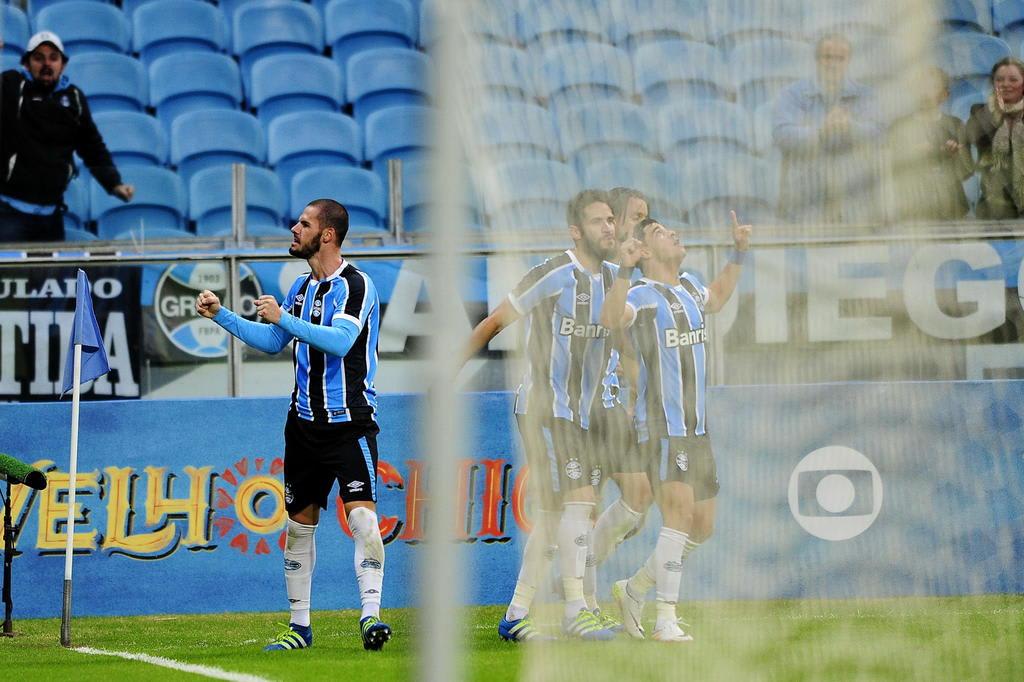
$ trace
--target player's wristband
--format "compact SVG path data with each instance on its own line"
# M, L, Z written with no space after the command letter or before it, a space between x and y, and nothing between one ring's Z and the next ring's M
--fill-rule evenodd
M635 266L631 267L619 266L617 273L617 278L627 281L631 281L633 273Z
M745 263L747 256L747 251L740 251L736 249L731 249L728 253L727 258L728 262L737 265L741 266Z

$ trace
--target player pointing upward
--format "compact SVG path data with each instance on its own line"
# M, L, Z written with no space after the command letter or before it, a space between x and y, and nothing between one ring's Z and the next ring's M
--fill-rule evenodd
M376 513L377 434L375 377L379 326L379 301L372 279L341 257L340 248L348 229L348 214L344 206L330 199L318 199L307 205L293 228L290 255L307 260L312 272L297 279L280 307L272 296L262 296L256 301L258 316L270 324L251 323L223 307L215 294L204 290L197 299L196 310L254 348L273 354L292 344L296 379L285 429L284 481L286 510L288 514L284 569L291 614L290 626L266 650L300 649L313 645L310 617L310 587L316 555L314 537L321 509L327 509L328 497L337 479L355 546L355 569L362 606L360 625L364 649L380 649L392 634L389 626L379 620L385 555Z

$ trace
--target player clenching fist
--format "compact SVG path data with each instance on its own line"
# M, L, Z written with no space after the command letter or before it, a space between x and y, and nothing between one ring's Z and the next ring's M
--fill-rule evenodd
M269 295L264 295L255 300L257 316L271 323L276 323L280 321L283 312L281 308L274 297Z
M204 290L198 296L196 302L196 311L200 316L211 319L216 316L221 308L221 304L219 298L211 290Z

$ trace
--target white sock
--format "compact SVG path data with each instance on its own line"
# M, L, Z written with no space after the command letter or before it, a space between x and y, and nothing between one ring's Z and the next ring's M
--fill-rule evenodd
M591 527L590 514L594 503L576 502L565 503L558 529L559 563L565 595L565 617L574 619L578 611L587 607L584 597L583 582L588 551L589 532Z
M599 607L596 596L597 582L597 560L592 550L592 544L593 532L589 534L588 551L583 581L584 598L588 609L593 610Z
M605 509L596 522L592 537L592 548L598 566L603 564L625 538L644 518L643 514L632 509L620 498Z
M379 617L385 558L383 543L380 534L376 512L364 507L355 507L348 515L348 524L355 542L354 563L362 607L360 619L370 616Z
M678 600L682 573L682 563L683 553L689 536L685 533L666 527L662 527L652 556L655 560L656 591L658 606L656 629L660 629L670 621L674 622L676 617L675 606Z
M306 525L289 519L287 521L286 547L284 553L284 570L287 594L290 605L290 622L303 626L310 626L310 603L311 581L316 558L315 537L316 525Z
M561 514L557 512L541 511L539 520L528 537L524 550L520 570L512 600L506 611L506 619L511 621L523 618L528 614L539 583L550 571L554 556L552 544Z

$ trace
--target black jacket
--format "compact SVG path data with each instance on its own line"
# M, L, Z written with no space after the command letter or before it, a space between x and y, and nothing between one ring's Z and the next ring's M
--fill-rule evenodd
M77 152L94 177L110 193L122 180L93 120L84 94L63 75L53 91L49 92L37 82L29 79L20 70L9 70L2 73L2 105L0 123L0 194L27 202L45 205L58 205L62 203L64 190L76 172L72 155Z

